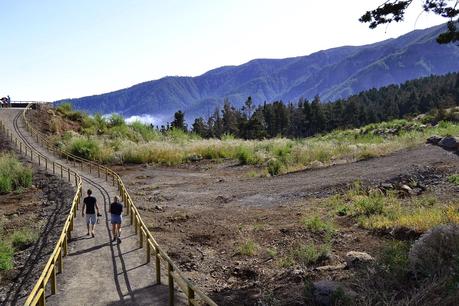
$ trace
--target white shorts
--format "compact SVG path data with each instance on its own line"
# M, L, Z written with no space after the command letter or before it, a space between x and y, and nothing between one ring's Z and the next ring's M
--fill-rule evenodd
M92 224L92 225L96 224L97 220L96 214L86 214L86 224Z

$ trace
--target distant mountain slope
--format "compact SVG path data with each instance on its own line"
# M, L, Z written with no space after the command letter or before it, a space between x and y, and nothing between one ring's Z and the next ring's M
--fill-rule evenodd
M436 75L459 71L459 47L453 44L445 45L436 44L435 38L444 30L444 25L422 30L416 30L400 37L365 46L346 46L317 52L310 55L283 59L256 59L239 66L226 66L215 69L196 77L165 77L161 79L142 83L128 88L109 93L69 100L75 107L90 112L110 113L117 112L126 116L146 114L169 117L179 109L185 112L188 118L211 113L217 105L222 105L225 98L229 99L234 106L241 106L250 95L257 104L273 100L295 101L302 97L310 99L319 94L323 102L347 97L366 89L377 88L390 84L398 84L405 81L433 74Z

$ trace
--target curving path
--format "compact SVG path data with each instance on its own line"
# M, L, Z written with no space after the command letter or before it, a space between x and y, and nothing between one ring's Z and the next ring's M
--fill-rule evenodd
M96 174L91 174L78 168L73 168L84 180L83 188L84 192L90 187L93 191L93 195L97 198L103 216L96 228L96 238L86 237L86 225L81 214L81 204L76 218L68 255L64 260L64 268L63 273L58 275L57 283L58 290L56 294L47 296L47 305L168 305L168 290L167 285L155 285L155 273L153 264L146 264L146 248L140 248L137 237L129 223L129 218L126 218L122 228L122 244L111 242L112 238L108 209L110 201L117 192L116 188L102 178L98 178ZM19 138L28 143L41 153L53 161L58 161L69 166L73 165L59 159L43 148L28 134L20 115L23 109L1 109L0 118L11 131ZM184 296L180 295L175 298L176 304L184 304ZM167 280L163 279L162 283L167 284Z

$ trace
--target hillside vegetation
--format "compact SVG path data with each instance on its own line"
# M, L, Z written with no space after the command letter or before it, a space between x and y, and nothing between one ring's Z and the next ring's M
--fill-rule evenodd
M215 160L228 158L237 160L241 163L260 166L260 172L253 175L278 174L308 168L353 161L380 156L402 149L412 147L424 142L427 137L434 135L459 135L459 125L451 122L443 121L434 126L426 125L414 120L395 120L388 122L368 125L357 129L339 130L326 134L303 139L290 139L281 137L262 140L247 140L237 139L230 135L225 135L220 139L204 139L197 135L174 128L161 132L150 126L137 122L128 125L120 115L113 115L108 118L97 115L93 117L72 110L69 104L58 107L57 113L82 123L78 133L74 131L66 131L57 136L53 136L56 145L76 155L106 163L156 163L166 165L173 165L205 159ZM59 131L59 120L54 120L54 130Z

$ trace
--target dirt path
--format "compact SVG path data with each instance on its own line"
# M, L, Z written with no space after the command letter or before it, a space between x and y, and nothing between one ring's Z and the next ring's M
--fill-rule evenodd
M102 211L103 217L97 229L95 238L86 237L86 226L80 214L76 219L75 228L69 250L69 254L64 261L64 273L58 276L58 293L47 298L47 305L162 305L167 304L167 287L163 285L154 285L155 273L152 265L146 264L145 250L139 248L137 238L127 221L123 226L122 244L111 243L111 233L109 221L108 207L110 200L117 192L114 187L104 181L88 173L75 169L85 178L83 189L92 188ZM0 118L17 137L18 135L13 124L14 119L21 110L15 109L8 109L0 111ZM42 148L28 135L21 120L19 120L19 130L32 145L51 160L57 160ZM181 297L177 297L177 301L181 302Z
M123 174L130 186L136 190L137 198L147 205L152 202L161 202L168 207L189 207L195 205L205 207L264 207L284 205L299 198L318 197L324 197L333 194L358 180L371 186L398 176L423 175L429 175L433 169L443 169L453 172L459 169L459 156L435 146L423 145L410 150L404 150L385 157L371 159L353 163L333 166L326 168L304 171L275 177L259 178L248 178L243 169L239 169L233 164L209 164L179 168L151 168L140 166L117 167L117 171Z

